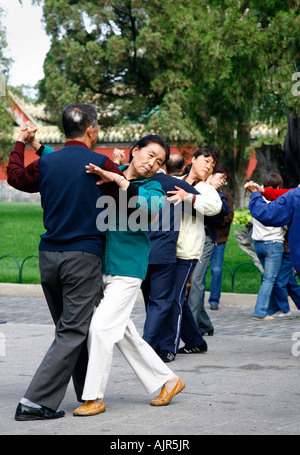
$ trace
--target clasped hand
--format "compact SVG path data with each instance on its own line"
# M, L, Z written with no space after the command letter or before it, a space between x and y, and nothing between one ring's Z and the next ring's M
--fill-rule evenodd
M259 185L253 181L248 181L244 186L244 188L248 191L252 193L256 191L258 191L262 193L264 192L264 189Z
M18 137L18 140L23 140L23 141L31 143L34 139L35 138L35 134L38 129L34 123L30 121L26 121L28 122L25 122L21 129L21 131Z

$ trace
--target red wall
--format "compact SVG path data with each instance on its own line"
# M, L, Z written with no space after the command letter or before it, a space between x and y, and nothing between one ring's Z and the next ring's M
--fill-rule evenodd
M107 156L112 160L114 148L116 147L107 147L103 146L105 147L96 147L94 150L95 152L103 154ZM35 160L36 159L38 159L38 157L33 149L26 149L25 154L25 166L29 164ZM0 180L5 180L7 179L6 170L7 165L2 165L4 166L0 166ZM125 150L126 156L128 160L129 154L129 152L131 147L119 147L120 149ZM179 149L175 148L177 147L172 147L171 149L171 153L180 153ZM60 147L60 146L58 147L54 147L57 151ZM190 150L191 154L192 150Z
M256 156L253 150L249 165L247 175L247 180L249 180L257 164ZM104 154L105 155L112 159L112 155L115 147L107 147L98 147L94 149L95 152ZM38 158L33 149L26 149L25 156L25 165L29 164L33 161ZM192 156L193 149L184 148L184 156L186 160L187 165L190 161L190 157ZM6 175L6 169L7 165L2 165L4 166L0 166L0 180L6 180L7 176ZM130 147L119 147L125 150L127 160L129 156ZM179 149L175 147L171 147L171 153L181 153ZM54 147L55 149L59 149L61 147Z

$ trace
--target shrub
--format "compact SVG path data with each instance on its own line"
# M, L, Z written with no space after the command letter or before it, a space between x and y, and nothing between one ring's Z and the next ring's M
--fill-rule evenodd
M252 217L250 213L249 209L235 209L234 214L233 224L240 225L245 225L252 220Z

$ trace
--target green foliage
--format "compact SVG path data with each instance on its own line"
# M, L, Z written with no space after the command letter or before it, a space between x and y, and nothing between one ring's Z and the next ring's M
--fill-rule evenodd
M0 96L0 165L7 162L8 157L12 147L12 143L11 136L13 124L11 118L7 112L7 108L6 104L7 98L6 96Z
M10 90L20 99L29 104L36 104L37 102L36 97L37 99L36 87L33 86L28 84L20 84L22 85L11 87L10 86Z
M0 21L0 73L1 73L5 76L7 76L11 62L11 59L5 56L5 52L4 52L7 47L6 35L6 31ZM0 17L4 15L4 11L2 7L0 5Z
M13 123L11 118L7 111L8 108L7 103L7 88L5 80L8 74L9 68L11 63L11 59L7 58L4 53L5 49L7 48L6 35L6 31L2 26L0 21L0 165L6 162L9 154L11 150L11 142L10 135L11 137ZM0 6L0 18L3 11Z
M186 1L170 0L111 0L49 0L37 1L44 4L44 17L47 33L51 36L52 44L44 65L45 78L40 84L40 94L53 115L53 121L58 122L63 108L69 102L92 102L98 105L101 112L100 122L103 127L126 122L144 123L149 130L155 130L166 137L169 141L213 144L220 147L223 162L231 166L233 187L240 187L245 177L249 156L249 133L255 120L276 124L285 119L287 111L293 115L300 115L300 98L292 95L292 76L299 66L299 32L300 26L299 1L270 0L266 3L255 0L240 1L232 0L190 0Z
M233 224L240 225L245 225L252 220L252 217L249 210L247 209L235 209L234 213Z

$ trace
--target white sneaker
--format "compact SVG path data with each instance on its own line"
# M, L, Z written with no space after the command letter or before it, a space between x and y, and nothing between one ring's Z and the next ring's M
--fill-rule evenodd
M279 311L273 315L274 318L279 319L292 319L293 317L292 312L290 311L285 313L281 311Z
M265 318L253 317L254 320L264 321L268 321L276 319L273 317L275 316L266 315L268 316L263 317Z

